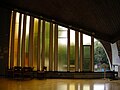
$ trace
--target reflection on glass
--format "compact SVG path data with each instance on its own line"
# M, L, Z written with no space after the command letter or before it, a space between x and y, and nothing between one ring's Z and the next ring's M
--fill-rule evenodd
M83 34L83 45L91 45L91 37L85 34Z
M28 66L28 53L29 41L29 30L30 20L30 16L27 16L26 27L26 32L25 45L26 45L25 48L25 66Z
M38 37L37 39L38 35L38 19L36 17L34 20L34 35L33 33L34 37L33 35L34 41L33 39L34 43L33 47L34 53L33 54L34 58L33 62L34 70L37 70L37 53L38 45L37 47L38 43L37 41Z
M75 31L74 30L70 30L70 71L75 71Z
M61 71L66 71L67 69L67 28L62 27L64 28L62 28L60 25L58 28L58 70Z
M45 65L47 68L48 71L49 69L49 39L50 27L50 23L49 22L45 22Z
M17 66L17 52L18 40L18 34L19 22L19 14L21 14L17 12L16 15L15 27L15 31L14 44L14 66Z
M83 57L84 55L83 60L83 71L90 71L90 60L91 62L90 57L91 59L90 50L90 46L88 45L84 45L83 48Z
M71 45L75 45L75 31L74 30L70 30L70 43Z

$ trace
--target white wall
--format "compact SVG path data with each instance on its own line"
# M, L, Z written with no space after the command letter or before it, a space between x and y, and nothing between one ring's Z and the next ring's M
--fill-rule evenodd
M112 55L112 61L113 65L120 65L120 57L118 55L118 49L116 43L112 44L111 43ZM116 67L115 70L118 71L118 67Z

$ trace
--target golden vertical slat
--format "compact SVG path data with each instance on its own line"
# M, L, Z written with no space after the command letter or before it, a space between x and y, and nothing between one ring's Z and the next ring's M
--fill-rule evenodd
M33 57L34 53L33 49L34 45L33 43L33 39L34 25L34 19L31 15L30 18L30 24L29 28L30 26L29 31L29 57L28 66L33 67Z
M27 20L26 16L27 17L24 13L23 22L23 28L22 41L22 47L21 58L22 58L21 62L21 66L24 67L25 65L25 43L26 31L26 18Z
M54 71L58 71L58 25L56 23L55 25L54 29L55 28L54 41Z
M70 29L68 27L67 36L67 71L70 71Z
M40 55L41 57L40 52L40 46L41 48L40 42L41 38L40 40L41 28L41 20L39 18L38 23L38 40L37 38L38 42L38 48L37 52L38 56L37 61L37 70L40 70Z
M78 31L75 31L75 71L78 71L78 63L79 51L79 35Z
M41 60L41 65L42 71L45 64L45 20L43 20L42 25L42 51L41 55L43 56L41 56L42 62Z
M12 24L12 30L10 31L11 33L11 45L10 58L10 67L11 69L14 65L14 44L15 32L15 25L16 17L16 13L17 12L13 11L13 15Z
M8 66L9 70L11 67L11 43L12 31L12 27L13 15L13 11L11 12L11 16L10 29L9 42L9 55Z
M22 14L20 12L19 18L19 22L18 35L18 41L17 54L17 66L20 66L20 47L21 35L21 26L22 18Z
M94 38L95 37L91 36L91 70L94 71Z
M82 65L83 61L83 33L80 33L80 71L83 71L83 63Z
M49 39L50 37L49 42L50 42L49 45L49 71L52 71L53 69L53 24L54 23L50 22L50 32Z

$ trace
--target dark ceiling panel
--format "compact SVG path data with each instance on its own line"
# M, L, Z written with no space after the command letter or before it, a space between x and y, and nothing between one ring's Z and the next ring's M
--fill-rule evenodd
M80 31L89 35L92 35L97 38L100 39L110 42L112 42L112 43L120 39L120 24L120 0L1 0L1 6L2 6L19 10L25 12L23 13L27 12L32 15L37 16L42 16L50 20L55 20L57 23L62 25L65 26L73 28L76 30Z

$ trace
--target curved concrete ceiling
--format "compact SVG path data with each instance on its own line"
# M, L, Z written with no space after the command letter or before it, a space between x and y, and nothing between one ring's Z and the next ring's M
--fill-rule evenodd
M120 39L120 0L1 0L1 1L0 5L7 8L22 11L20 12L26 13L26 12L37 17L40 17L41 19L41 16L48 20L53 21L61 25L72 28L76 30L84 33L89 35L93 35L95 38L103 40L109 42L113 43L118 40Z

